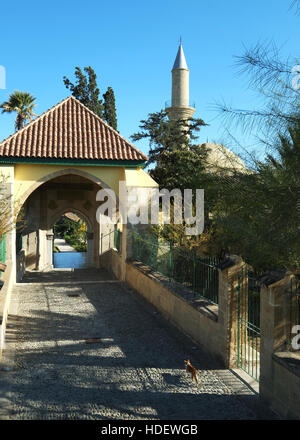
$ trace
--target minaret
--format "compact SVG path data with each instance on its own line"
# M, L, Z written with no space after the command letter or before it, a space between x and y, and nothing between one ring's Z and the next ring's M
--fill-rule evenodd
M166 108L169 118L173 120L183 119L187 119L192 117L196 109L190 106L189 105L189 72L183 50L182 46L181 41L179 47L172 71L172 96L171 107Z

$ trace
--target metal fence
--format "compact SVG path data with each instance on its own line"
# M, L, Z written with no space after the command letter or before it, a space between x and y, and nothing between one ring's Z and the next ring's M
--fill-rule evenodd
M195 297L202 297L214 304L218 304L218 297L219 275L216 266L220 260L216 258L202 258L197 256L195 252L187 250L179 246L176 246L171 242L164 241L151 235L144 234L142 235L134 231L132 233L132 256L134 260L139 261L149 266L153 270L163 274L171 280L181 284L185 287L191 289Z
M259 380L260 366L260 339L261 335L260 326L260 286L257 280L256 274L244 268L238 276L237 290L238 294L237 327L237 351L238 355L237 362L237 366L245 371L256 380Z

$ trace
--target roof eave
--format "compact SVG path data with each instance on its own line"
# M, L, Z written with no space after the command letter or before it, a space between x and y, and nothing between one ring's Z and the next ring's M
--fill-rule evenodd
M124 167L144 167L147 160L110 160L108 159L104 160L100 160L80 159L58 158L42 158L26 157L4 156L0 156L0 164L16 164L21 163L25 164L54 165L64 166L68 165L87 166L101 166Z

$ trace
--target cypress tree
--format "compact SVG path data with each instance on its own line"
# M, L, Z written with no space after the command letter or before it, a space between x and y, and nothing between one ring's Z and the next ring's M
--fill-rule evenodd
M104 109L103 113L104 119L110 126L116 130L117 130L117 118L116 114L115 97L113 89L109 86L105 94L103 94L104 102Z

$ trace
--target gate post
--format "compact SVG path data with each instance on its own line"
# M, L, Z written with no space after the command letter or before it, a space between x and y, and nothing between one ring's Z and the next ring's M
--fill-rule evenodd
M238 276L245 264L241 258L237 256L231 256L231 265L228 267L219 269L219 320L220 324L223 328L224 340L224 363L226 368L236 368L237 362L237 332L238 310L238 297L237 292Z
M289 293L290 281L293 275L286 275L283 279L271 285L261 287L261 349L260 372L260 394L263 400L268 403L272 403L275 385L273 375L273 353L277 350L284 348L285 344L289 337L289 327L290 323L289 308Z

